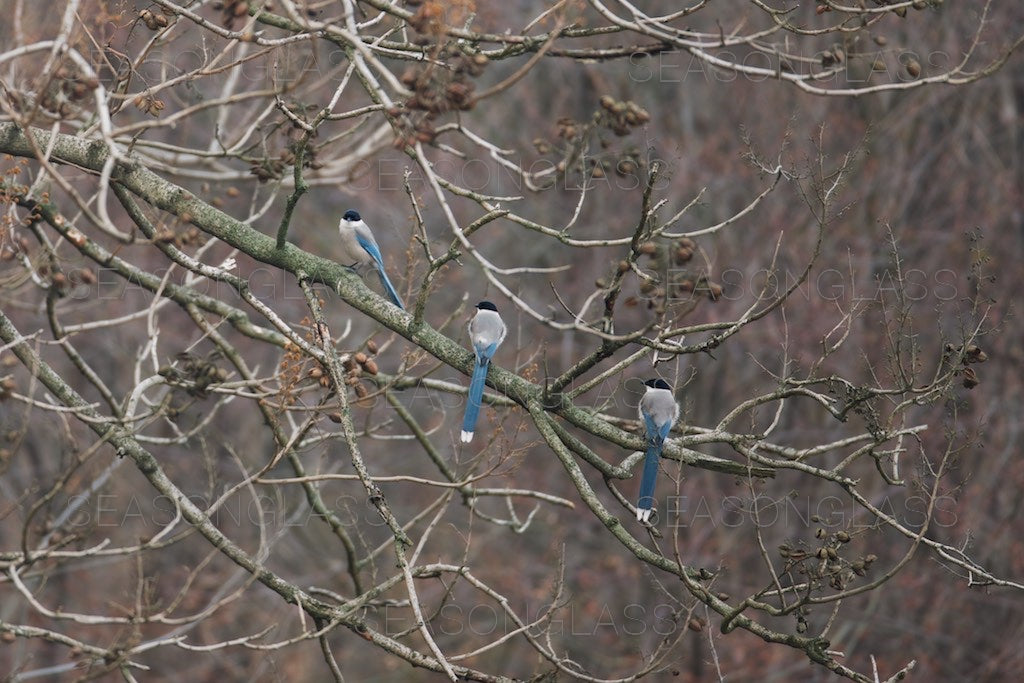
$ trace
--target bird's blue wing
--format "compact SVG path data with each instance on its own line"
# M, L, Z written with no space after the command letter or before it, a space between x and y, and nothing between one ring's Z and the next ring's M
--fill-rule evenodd
M400 308L404 309L403 303L388 278L385 272L381 253L372 236L368 236L357 230L356 233L356 238L360 246L369 254L376 264L376 268L381 282L393 303Z
M642 414L644 419L646 436L649 442L660 444L666 440L674 423L668 421L660 425L657 424L652 415L644 411Z
M496 351L499 342L497 342L485 345L486 344L474 345L475 352L478 358L485 364L491 359Z
M382 256L378 246L372 237L368 237L361 232L357 230L355 234L357 240L359 244L374 260L379 270L383 270L384 266Z
M646 412L642 412L645 424L645 431L648 441L655 440L659 434L659 430L654 421L653 417Z

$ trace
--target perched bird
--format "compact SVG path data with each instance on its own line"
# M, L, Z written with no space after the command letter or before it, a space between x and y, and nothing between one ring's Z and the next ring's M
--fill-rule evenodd
M651 379L644 382L647 389L639 404L639 415L645 426L647 445L637 507L637 521L647 522L652 514L655 485L663 444L679 415L679 409L670 385L661 379Z
M472 441L481 404L485 381L491 359L497 348L505 338L507 330L505 325L498 313L495 305L489 301L481 301L476 306L477 312L468 324L469 336L476 358L469 389L461 434L461 441L466 444Z
M403 303L385 273L383 259L379 248L369 228L361 218L359 213L353 210L347 210L339 224L339 230L342 253L338 260L361 275L368 266L376 270L383 286L392 302L400 308L404 309Z

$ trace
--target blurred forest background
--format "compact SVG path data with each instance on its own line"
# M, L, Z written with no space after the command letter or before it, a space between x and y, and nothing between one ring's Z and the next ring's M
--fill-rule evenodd
M340 295L323 283L316 288L344 368L355 443L322 366L225 281L170 261L165 246L215 266L231 255L251 294L312 347L315 316L294 272L210 228L220 218L176 212L131 188L153 232L147 235L98 162L41 163L5 128L0 307L35 352L99 411L134 435L181 492L230 540L279 577L330 605L360 604L335 621L302 610L184 519L134 455L121 458L57 399L7 341L0 344L0 674L7 680L329 680L441 680L396 643L494 677L555 680L830 681L837 674L809 660L810 644L774 642L744 627L723 634L723 614L670 568L675 562L697 571L716 600L733 607L798 575L787 547L842 565L841 586L815 585L816 598L893 574L876 587L777 616L752 605L742 612L777 634L823 637L853 680L884 680L914 660L910 681L1018 681L1024 674L1021 415L1024 349L1015 296L1024 286L1024 69L1016 45L1024 32L1024 4L976 2L694 3L692 15L664 19L679 40L754 36L700 55L628 28L539 40L482 60L472 54L504 48L499 37L613 25L603 11L643 24L625 2L278 2L264 7L282 20L255 19L259 2L0 2L0 124L64 133L136 154L146 169L259 232L275 237L293 187L297 142L303 140L305 194L295 203L287 240L330 260L341 213L356 208L374 230L392 281L425 323L468 349L464 325L481 298L496 302L510 332L494 363L534 384L560 375L600 346L598 336L570 324L589 296L598 295L584 320L599 320L608 288L621 276L613 333L639 331L659 314L678 327L735 322L756 302L797 286L781 305L699 352L657 352L623 362L643 346L626 345L564 388L569 393L621 361L622 367L572 399L609 425L632 433L641 380L660 375L676 387L683 413L677 435L690 451L740 463L728 473L664 460L653 534L632 519L638 476L620 481L579 459L585 484L635 540L625 540L592 508L517 396L484 409L472 447L457 444L467 360L419 338L404 318L351 281ZM843 471L873 506L1008 583L992 583L879 520L832 479L795 467L746 476L748 433L799 450L893 427L928 425L902 442L899 484L885 480L891 461L867 452ZM936 391L893 390L838 419L807 395L748 407L722 437L721 420L745 401L813 373L818 387L901 386L900 367L913 369L912 387L929 387L951 357L964 358ZM247 334L225 313L168 302L76 242L82 236L141 271L241 309L270 334ZM399 94L404 86L426 97L413 47L450 66L446 109L429 118ZM680 220L630 253L649 182L658 225L696 199ZM352 442L412 545L397 541L351 459ZM612 467L637 451L596 430L576 436ZM403 551L416 563L468 567L490 594L452 569L424 570L414 597L402 577ZM488 213L482 198L522 219L497 218L466 234L472 254L454 233ZM56 57L42 41L64 41L92 67ZM971 52L967 72L993 67L960 83L941 82ZM832 71L808 92L783 76ZM213 340L218 334L246 360L249 379ZM833 447L813 463L827 471L851 452ZM408 599L419 600L434 644L424 641ZM360 54L387 102L349 65ZM306 139L304 126L334 98L333 113ZM302 474L347 475L312 483L269 483ZM715 332L695 327L677 342L697 345ZM424 158L437 175L477 196L434 186ZM109 125L96 116L98 83L105 88ZM461 253L434 272L427 263L451 248ZM81 232L64 232L48 201ZM822 32L775 30L775 19ZM623 46L624 55L572 54ZM450 27L492 36L460 40ZM632 542L666 560L641 560ZM579 246L564 238L626 242ZM260 482L246 477L277 458ZM312 487L333 517L310 504ZM532 627L527 639L506 606ZM819 199L843 169L826 207ZM659 281L646 286L631 264ZM817 366L824 347L844 341Z

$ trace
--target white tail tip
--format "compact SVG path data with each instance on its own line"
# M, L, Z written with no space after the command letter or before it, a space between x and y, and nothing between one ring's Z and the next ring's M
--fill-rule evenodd
M463 430L461 433L461 441L464 443L469 443L473 440L474 432L470 431L467 431Z
M637 521L647 523L649 520L653 512L652 508L640 508L638 507L636 511L637 517Z

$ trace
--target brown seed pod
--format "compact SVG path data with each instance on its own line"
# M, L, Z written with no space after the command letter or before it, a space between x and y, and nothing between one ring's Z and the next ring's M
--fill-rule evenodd
M373 359L367 359L363 366L367 373L371 375L378 375L378 367L376 363Z
M376 342L372 339L367 341L367 349L371 354L375 354L378 352L379 348Z
M905 65L905 69L908 75L914 78L920 77L921 72L921 66L919 62L915 59L909 59Z
M418 79L419 73L415 67L409 67L404 71L400 77L400 82L407 86L411 87L415 85Z
M599 103L601 107L609 111L611 111L616 103L615 99L608 95L604 95L599 98Z
M687 625L688 629L695 632L701 632L703 628L703 625L700 619L696 617L693 617L688 620Z
M850 535L844 531L839 531L836 535L837 541L841 543L848 543L851 539Z
M652 256L656 255L658 250L657 245L653 242L646 242L641 245L638 249L639 253L647 255Z
M363 399L367 397L369 393L365 386L361 383L354 384L354 391L356 395L359 399Z
M156 30L160 27L156 24L155 17L151 11L147 9L144 9L139 12L139 19L143 21L149 30Z
M634 160L627 158L619 160L616 165L615 170L618 175L623 177L632 176L637 172L638 166Z
M332 413L328 414L328 418L335 423L340 423L344 420L341 414L337 412Z
M353 356L354 361L362 366L366 362L368 357L365 353L361 352L356 352Z
M980 363L985 362L988 358L988 356L979 346L972 344L966 347L965 354L964 363Z
M980 384L980 382L973 368L968 367L963 370L963 376L962 385L968 390L972 389Z
M721 299L723 293L723 289L721 285L717 283L708 283L708 298L712 301L717 301Z

